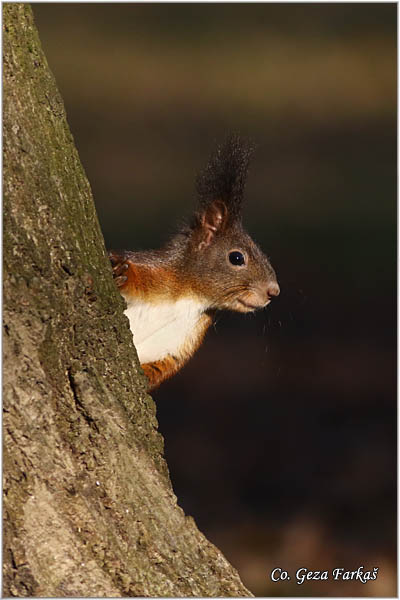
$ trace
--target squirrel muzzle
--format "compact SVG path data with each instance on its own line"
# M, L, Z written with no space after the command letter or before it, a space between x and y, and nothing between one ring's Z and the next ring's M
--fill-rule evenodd
M253 287L237 298L237 306L236 310L240 312L249 312L266 307L270 303L272 296L278 296L280 292L279 284L275 281L261 282Z

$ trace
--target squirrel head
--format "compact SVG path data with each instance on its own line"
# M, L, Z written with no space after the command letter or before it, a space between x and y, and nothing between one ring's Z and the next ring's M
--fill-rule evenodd
M252 145L235 135L231 135L212 155L205 169L197 178L197 188L200 204L189 230L184 261L184 272L195 292L206 298L210 304L210 308L249 312L265 307L270 301L271 297L279 294L279 288L274 270L266 256L243 228L241 214L243 195L250 159L254 149Z

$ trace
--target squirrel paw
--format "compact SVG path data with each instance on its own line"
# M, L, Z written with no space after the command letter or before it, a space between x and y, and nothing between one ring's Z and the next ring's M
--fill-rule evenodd
M112 272L114 281L116 284L118 288L122 287L126 282L128 279L127 275L124 274L127 270L129 267L128 263L124 262L126 263L118 263L114 266L112 268Z

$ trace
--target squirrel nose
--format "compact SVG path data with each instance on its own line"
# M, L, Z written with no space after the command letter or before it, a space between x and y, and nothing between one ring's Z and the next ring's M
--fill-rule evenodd
M268 297L277 296L280 294L280 288L277 282L273 281L272 281L268 283L267 288L267 293Z

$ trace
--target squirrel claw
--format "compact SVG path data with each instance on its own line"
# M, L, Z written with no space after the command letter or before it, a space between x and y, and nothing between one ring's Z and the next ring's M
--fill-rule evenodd
M120 275L116 277L114 277L114 281L117 286L118 287L122 287L126 282L128 278L128 277L124 275Z
M115 278L121 275L127 270L129 266L128 263L124 262L126 263L119 263L112 267L113 275L114 279Z
M112 266L112 273L114 281L118 288L122 288L128 279L128 277L126 273L130 265L126 262L117 262L118 259L111 254L110 258Z

